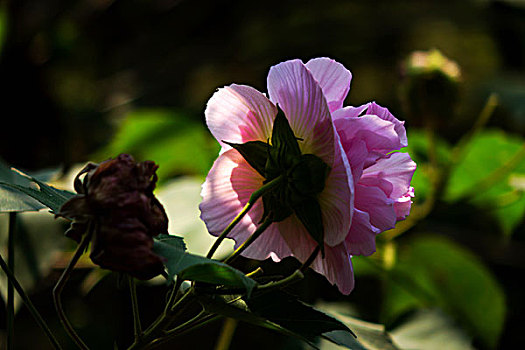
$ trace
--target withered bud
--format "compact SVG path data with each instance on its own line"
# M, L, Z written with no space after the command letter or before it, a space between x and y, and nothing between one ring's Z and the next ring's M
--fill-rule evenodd
M105 161L98 165L88 164L75 178L75 189L78 194L66 202L61 208L58 215L73 219L72 225L65 235L79 242L91 221L94 232L90 257L94 263L104 268L127 273L139 279L149 279L163 272L163 264L161 258L152 252L153 236L163 233L167 233L168 219L164 209L153 193L157 180L156 171L158 167L153 161L135 162L132 156L123 153L116 158ZM83 181L79 178L85 174Z

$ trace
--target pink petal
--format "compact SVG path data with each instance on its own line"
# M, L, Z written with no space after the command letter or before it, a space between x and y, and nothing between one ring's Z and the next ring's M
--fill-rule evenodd
M310 72L300 60L290 60L271 67L268 77L268 89L271 102L278 103L284 112L296 136L304 140L298 143L303 154L311 153L319 157L332 168L334 160L334 131L329 109L321 88Z
M349 106L345 107L342 111L340 111L332 113L332 117L334 121L338 119L351 118L356 118L360 116L364 115L370 104L371 103L367 103L358 107Z
M396 213L397 219L398 220L404 220L410 213L411 206L412 202L411 198L415 197L414 196L414 188L410 187L406 194L402 197L398 198L394 204L394 209Z
M362 140L366 143L367 153L366 160L364 166L368 166L373 163L379 158L395 150L399 150L401 146L399 137L395 131L393 123L384 120L374 115L366 115L359 117L347 117L342 115L353 113L349 110L343 108L333 113L338 118L334 120L334 125L340 137L347 156L356 140Z
M207 125L211 132L221 145L224 151L232 148L221 141L226 141L236 143L243 143L249 141L258 140L265 141L270 137L277 109L262 93L251 87L243 85L236 85L234 84L218 90L211 98L208 103L205 113Z
M254 191L262 186L263 179L244 159L236 150L230 149L218 157L208 174L201 193L203 200L199 206L201 213L201 218L205 223L209 232L217 237L240 212L247 202ZM271 256L276 260L292 254L275 225L271 225L246 251L243 255L254 259L263 260ZM262 200L259 200L245 216L227 236L236 240L236 247L243 243L255 230L262 216L263 210Z
M376 251L375 240L375 236L381 231L370 224L370 218L369 214L361 210L355 209L353 217L351 229L345 241L351 255L362 255L366 256L370 255Z
M344 100L349 92L352 74L341 64L332 59L326 58L316 58L307 62L306 66L320 86L327 101L330 112L342 108Z
M354 185L351 170L339 140L339 138L336 133L335 138L337 148L336 149L335 160L332 168L326 180L325 188L318 198L322 212L324 231L324 240L327 245L334 246L343 242L347 234L351 224L354 205Z
M387 158L378 159L377 162L364 170L360 181L370 181L370 178L376 178L383 182L389 182L391 189L387 194L391 198L395 200L406 194L409 189L412 178L416 168L416 163L412 161L408 153L401 153L397 152L392 154Z
M353 274L350 256L347 250L344 242L332 247L325 245L325 257L323 260L320 253L315 260L311 267L319 273L325 276L331 284L336 284L343 294L349 294L353 288L354 284ZM278 223L279 229L283 235L294 256L301 262L305 262L312 253L316 246L316 242L309 236L304 227L295 215L294 215Z
M393 206L394 201L388 198L384 192L379 188L374 186L365 186L361 184L357 184L355 187L355 208L368 213L370 217L371 224L381 230L381 232L392 228L395 226L396 216Z
M392 122L395 126L395 130L399 137L402 148L408 146L407 138L406 134L406 130L404 126L404 122L402 122L396 118L391 114L387 108L379 106L375 102L371 102L369 106L366 113L367 114L377 115L379 117L385 120Z
M344 242L334 247L326 247L326 255L324 260L319 255L312 265L313 269L326 277L329 282L336 285L342 294L347 295L354 289L354 277L351 259L351 257Z

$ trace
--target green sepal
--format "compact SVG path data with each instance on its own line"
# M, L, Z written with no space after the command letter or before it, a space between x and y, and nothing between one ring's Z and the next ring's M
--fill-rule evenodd
M317 243L319 245L322 256L324 259L324 229L321 209L319 203L317 199L313 197L304 197L302 200L294 204L294 211L298 218L303 224L310 235Z
M281 170L285 170L291 166L295 159L301 155L301 153L297 139L293 132L287 119L283 112L279 109L274 121L272 132L271 141L272 148L270 150L270 157L273 164L271 164L272 167L276 165ZM268 171L268 164L266 168Z
M245 143L241 144L231 143L223 140L223 142L237 150L239 152L252 168L256 170L261 176L265 177L265 168L268 160L269 144L261 141L249 141Z

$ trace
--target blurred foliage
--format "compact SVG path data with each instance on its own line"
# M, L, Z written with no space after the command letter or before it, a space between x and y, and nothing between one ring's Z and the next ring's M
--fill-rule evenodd
M337 300L355 315L374 322L385 322L394 333L416 324L428 326L412 331L436 334L413 344L406 337L399 343L422 348L451 331L461 348L516 348L525 341L521 326L525 321L525 306L518 278L525 270L525 165L523 151L525 127L525 7L516 1L375 1L267 1L263 2L154 0L112 1L77 0L72 2L19 0L0 4L0 90L2 94L2 137L0 141L0 156L19 169L29 170L63 166L66 170L79 162L100 161L126 151L141 160L152 159L158 163L164 203L171 218L170 231L181 235L202 254L210 237L201 238L205 229L198 217L199 183L207 172L220 149L202 123L205 104L216 88L235 82L248 84L264 91L268 67L286 59L331 56L351 69L354 78L347 104L356 105L373 100L389 108L408 127L409 152L418 165L412 182L416 195L412 215L396 229L379 236L378 252L370 258L354 258L356 289L349 297L342 297L321 279L312 278L295 291L312 302L317 298ZM91 337L99 348L114 342L125 345L132 335L117 326L129 321L127 301L115 287L113 275L108 275L86 295L72 290L68 300L82 334ZM406 100L407 79L401 65L414 50L437 49L460 66L462 78L454 88L452 103L431 110L421 101ZM253 349L286 348L291 344L274 334L240 325L231 349L243 349L249 341ZM52 265L60 266L45 242L47 268L31 280L37 282L35 295L44 309L51 304L49 293L56 274L46 275ZM155 318L166 289L141 284L138 295L148 298L142 313L147 321ZM0 202L3 209L36 210L41 204L19 197L5 205L15 192L0 185ZM41 335L23 308L17 317L19 345ZM205 336L182 338L179 345L211 349L218 331L212 325L202 331ZM486 128L470 133L488 96L496 92L500 103L483 124ZM422 98L419 90L444 87L425 82L410 99ZM12 180L10 167L0 167L1 181ZM182 181L168 182L182 175L193 176ZM44 318L54 319L52 307ZM29 242L44 238L37 234Z

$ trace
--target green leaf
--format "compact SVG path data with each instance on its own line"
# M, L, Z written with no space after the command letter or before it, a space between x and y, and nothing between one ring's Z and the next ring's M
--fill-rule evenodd
M0 194L2 195L0 201L0 211L32 211L41 209L45 207L50 208L53 212L57 212L64 202L75 195L68 191L57 189L42 182L33 177L11 169L0 163Z
M438 306L454 317L470 331L490 347L495 347L502 331L506 312L504 292L495 278L476 256L460 246L445 238L439 236L425 235L413 240L400 250L398 256L398 262L390 273L389 285L396 287L387 289L385 293L384 314L390 323L402 313L420 306Z
M97 159L102 160L120 153L126 153L131 154L138 160L152 159L159 165L157 174L161 182L177 175L206 175L218 152L219 146L209 134L201 122L199 117L190 115L180 111L161 108L142 108L133 111L127 115L119 126L111 143L96 155Z
M361 345L347 326L332 316L303 303L292 296L282 292L274 291L255 295L248 299L231 296L202 297L200 301L208 311L277 331L284 334L298 338L318 350L317 342L322 338L350 349L367 349Z
M153 251L166 259L165 264L168 271L169 278L171 279L176 275L180 278L194 281L207 283L235 288L245 288L249 296L257 283L253 280L245 276L242 272L228 265L221 262L185 252L185 247L181 243L182 238L179 237L174 239L165 237L165 235L158 239L154 238L154 242Z
M451 174L446 193L445 199L451 202L466 198L483 211L488 210L498 221L503 232L508 235L520 224L525 214L525 206L522 198L524 191L523 185L517 187L513 183L515 179L525 178L525 139L509 135L501 131L491 130L480 133L463 149L464 157Z
M223 316L232 318L258 326L273 330L286 335L291 336L305 342L314 348L318 349L317 345L299 334L290 331L283 327L251 312L246 303L240 296L216 296L212 297L205 295L198 295L199 301L204 308L209 312Z
M313 343L314 343L322 337L338 344L352 349L357 348L354 334L346 325L332 316L327 314L312 307L283 292L277 291L262 294L246 300L247 305L252 312L304 338Z
M223 142L229 145L238 151L243 157L261 176L265 177L265 167L267 162L268 156L269 144L261 141L249 141L245 143L241 144L230 143L225 141Z

